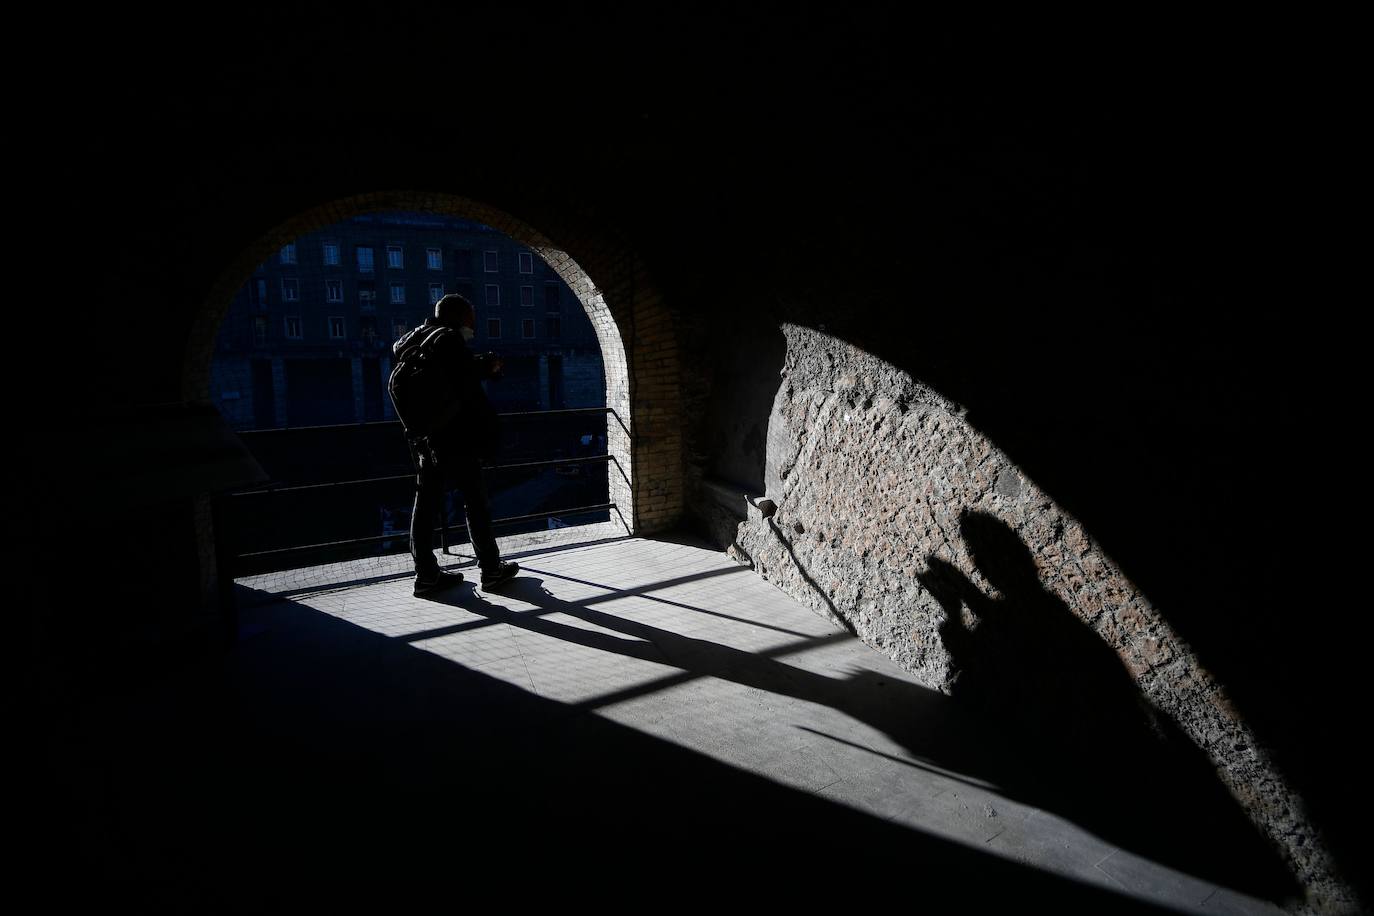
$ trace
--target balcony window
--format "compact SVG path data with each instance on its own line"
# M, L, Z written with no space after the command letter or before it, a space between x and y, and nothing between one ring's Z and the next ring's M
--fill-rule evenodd
M376 291L372 288L360 288L359 293L359 303L361 311L374 311L376 307Z

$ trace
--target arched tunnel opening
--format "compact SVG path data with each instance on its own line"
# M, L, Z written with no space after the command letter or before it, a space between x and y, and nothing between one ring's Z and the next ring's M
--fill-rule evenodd
M261 465L268 481L221 498L213 509L218 579L407 552L415 484L415 458L387 388L397 341L433 317L436 304L447 293L460 295L477 309L470 350L501 360L500 376L483 382L484 396L500 419L496 442L469 443L487 453L484 489L499 536L599 523L626 533L634 516L629 402L623 337L594 282L568 256L504 215L461 198L412 194L392 197L426 204L423 211L387 210L372 199L338 201L268 232L235 262L263 258L227 301L207 301L208 314L223 316L210 351L194 340L187 366L186 389L211 402ZM469 541L462 492L449 489L441 505L439 543L445 555ZM479 213L521 232L527 244L466 215ZM269 252L288 231L300 233ZM474 424L463 441L479 435Z

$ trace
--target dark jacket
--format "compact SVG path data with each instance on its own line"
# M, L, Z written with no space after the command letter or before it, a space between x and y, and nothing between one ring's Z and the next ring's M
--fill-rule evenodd
M435 337L426 347L449 371L452 389L457 400L457 410L452 419L430 435L431 445L458 449L487 457L494 452L499 435L497 417L481 385L481 381L498 377L494 369L495 353L472 354L458 329L452 329ZM415 345L440 323L431 317L393 343L393 354L398 360L405 350Z

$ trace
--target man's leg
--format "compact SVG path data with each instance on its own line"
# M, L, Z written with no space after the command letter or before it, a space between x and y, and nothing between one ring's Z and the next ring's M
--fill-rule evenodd
M501 557L494 537L491 519L491 513L479 459L475 456L459 453L450 459L449 476L462 492L467 520L469 537L481 571L487 574L495 572L501 565Z
M410 550L414 559L417 574L422 578L431 579L437 576L439 566L433 554L433 532L436 515L443 492L443 475L427 447L412 447L412 454L417 467L416 492L411 519L410 536Z

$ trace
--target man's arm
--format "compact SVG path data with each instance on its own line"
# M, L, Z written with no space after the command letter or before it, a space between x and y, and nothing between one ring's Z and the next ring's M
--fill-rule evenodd
M482 381L499 377L503 362L493 353L473 354L455 334L452 339L445 340L444 354L449 366L457 395L463 403L464 414L471 419L491 413L492 409L481 386Z
M503 360L492 351L478 354L474 354L472 358L474 362L476 375L481 380L500 379L503 367Z

